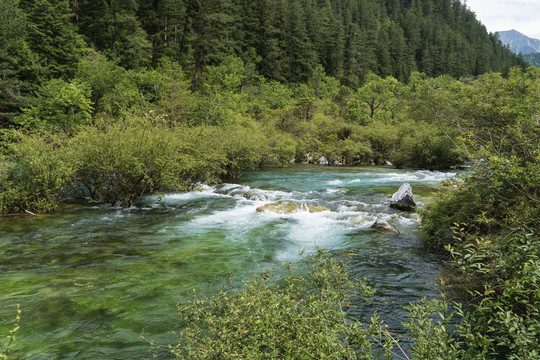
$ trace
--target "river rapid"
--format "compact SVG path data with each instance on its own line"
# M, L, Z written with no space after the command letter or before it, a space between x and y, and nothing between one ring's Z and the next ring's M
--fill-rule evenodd
M346 249L353 253L351 260L354 275L367 278L368 284L377 290L377 301L370 305L360 304L350 313L352 317L365 321L375 310L396 329L405 318L404 305L436 294L435 279L441 268L441 259L427 250L418 237L419 215L395 210L388 206L391 195L404 181L411 184L417 203L422 207L444 179L454 177L455 173L398 170L387 167L336 168L300 165L282 169L248 171L239 182L202 187L193 192L145 197L128 209L82 204L70 204L49 215L0 218L0 335L3 340L13 326L17 303L22 309L21 326L11 352L25 359L135 359L152 358L151 349L144 338L163 343L174 343L174 337L170 331L179 327L175 304L191 296L194 288L200 295L210 295L216 292L231 272L237 282L265 269L278 269L280 264L300 261L300 250L314 251L318 245L333 250ZM279 200L290 200L299 204L328 206L331 210L313 214L302 210L287 215L256 211L257 207ZM400 235L380 234L368 228L379 217L400 229ZM158 350L157 357L168 357Z

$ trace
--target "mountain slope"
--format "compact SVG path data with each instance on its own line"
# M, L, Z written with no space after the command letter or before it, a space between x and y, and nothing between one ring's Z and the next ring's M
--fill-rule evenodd
M497 33L504 44L508 45L513 52L517 54L531 54L540 52L540 40L528 37L525 35L515 30L510 30L508 31L502 31Z

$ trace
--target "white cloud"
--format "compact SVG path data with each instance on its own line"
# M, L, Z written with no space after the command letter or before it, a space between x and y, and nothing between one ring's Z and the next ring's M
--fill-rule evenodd
M467 0L466 3L471 10L476 13L477 18L483 23L490 32L509 30L514 29L528 36L533 37L540 38L540 0L516 0L512 1L496 0Z

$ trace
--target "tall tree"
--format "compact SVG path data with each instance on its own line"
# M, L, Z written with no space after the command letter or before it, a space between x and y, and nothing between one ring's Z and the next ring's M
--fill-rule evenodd
M285 39L287 59L287 79L294 82L305 81L309 78L316 62L316 55L311 42L308 36L305 20L304 12L299 0L294 0L289 2L286 11L286 22Z
M193 65L192 90L194 91L201 80L201 73L205 65L217 64L224 60L227 56L238 49L238 45L234 41L232 30L234 19L232 12L233 8L231 0L195 0L192 5L191 20L193 31L192 38L190 42L193 53Z
M31 86L30 82L24 80L34 80L30 78L24 79L27 75L24 70L29 62L31 63L34 56L25 44L24 41L26 29L26 22L24 14L20 8L18 0L3 0L0 4L0 127L6 127L12 124L13 116L19 113L21 107L28 105Z
M68 77L72 76L77 63L82 55L85 44L72 21L72 11L67 0L22 0L20 5L27 15L27 40L31 49L37 54L41 63L46 70L46 75L53 77Z

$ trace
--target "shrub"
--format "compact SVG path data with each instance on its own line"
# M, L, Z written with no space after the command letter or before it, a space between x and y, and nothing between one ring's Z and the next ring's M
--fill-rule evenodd
M24 134L20 131L11 131L6 138L6 154L0 158L0 213L14 213L28 211L39 213L54 211L59 204L66 188L70 184L74 169L71 153L65 144L65 140L60 134Z
M357 136L368 141L370 144L372 151L372 160L377 164L383 164L390 159L393 153L399 144L398 130L396 127L375 122L366 128L359 130Z
M430 244L440 248L444 247L451 255L449 277L465 305L463 316L461 336L466 340L466 344L480 354L508 359L531 359L540 357L539 345L540 323L538 284L540 280L539 263L540 202L538 190L540 186L539 155L538 101L540 81L540 71L531 69L524 73L513 70L507 80L496 74L485 75L467 89L462 117L456 121L462 134L463 147L474 162L474 168L464 180L464 185L440 198L429 207L423 221L424 232Z
M91 120L91 115L93 110L92 103L90 99L90 90L88 86L76 80L69 82L59 79L53 79L41 87L38 93L38 97L33 105L29 108L23 109L23 113L15 118L15 122L32 131L41 130L63 131L69 135L80 125L88 124Z
M72 149L77 155L77 170L75 176L76 182L84 187L93 200L114 205L119 202L124 206L130 206L137 197L157 191L172 190L184 190L204 179L199 178L201 172L196 168L201 165L199 160L194 158L187 150L189 146L181 130L173 130L158 118L129 118L124 121L83 128L71 142Z
M273 284L267 271L245 282L241 290L225 289L213 298L205 299L198 298L178 306L185 327L178 334L178 343L170 346L171 353L178 358L218 359L373 359L380 355L391 358L391 347L388 343L386 348L375 348L374 343L386 343L389 338L384 335L384 326L374 317L371 324L364 326L347 320L346 311L353 297L358 296L368 300L374 292L361 280L353 280L348 276L346 263L320 250L306 260L307 274L303 271L295 272L289 265L290 276L282 281Z
M434 169L448 169L463 163L464 159L463 155L450 139L435 126L424 123L410 124L404 134L395 152L391 155L390 160L396 167L400 168L407 167L411 168Z
M238 125L224 128L216 127L212 129L212 140L217 148L218 152L223 155L225 159L222 164L223 174L224 178L238 179L245 170L253 167L261 163L268 150L267 145L267 141L259 130L253 126L246 127Z
M507 359L537 359L540 355L540 293L539 289L540 275L540 238L534 233L520 233L505 237L492 239L479 237L465 243L446 247L452 255L451 268L454 276L458 275L459 279L455 284L463 297L467 312L464 313L461 334L470 348L476 349L477 353L487 352L490 356L503 356Z

